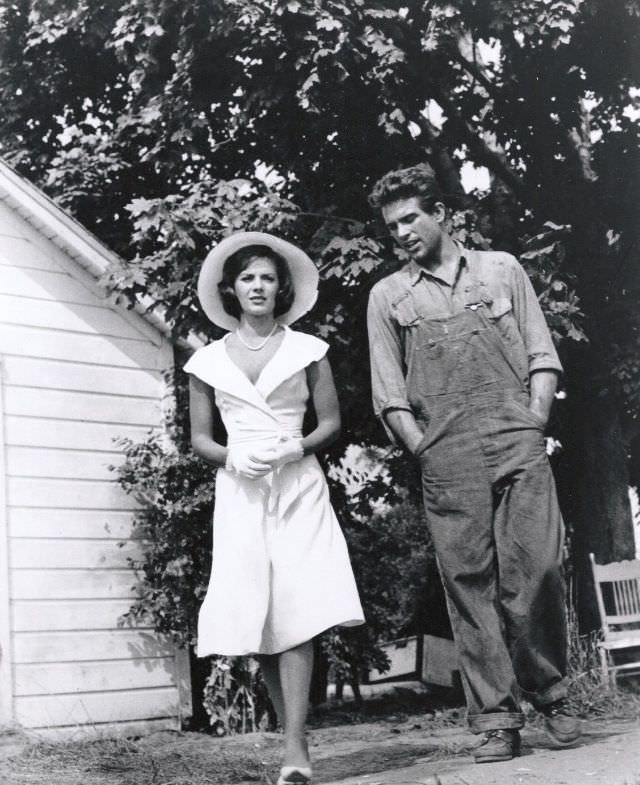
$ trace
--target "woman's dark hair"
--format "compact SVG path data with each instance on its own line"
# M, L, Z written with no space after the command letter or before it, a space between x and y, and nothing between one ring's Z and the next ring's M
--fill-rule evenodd
M421 208L426 212L431 212L437 202L443 202L443 195L437 181L435 173L429 164L423 163L411 167L390 171L376 182L368 198L370 204L374 209L379 210L394 201L415 197L419 199Z
M291 274L286 260L267 245L254 244L245 246L230 255L224 262L222 276L218 286L219 291L224 310L238 320L241 315L241 309L234 289L234 285L239 275L257 258L266 258L273 262L276 269L279 287L275 300L274 316L277 317L289 311L293 303L295 294Z

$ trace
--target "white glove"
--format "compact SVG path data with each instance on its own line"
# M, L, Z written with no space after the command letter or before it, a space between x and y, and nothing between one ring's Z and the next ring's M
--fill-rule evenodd
M304 454L301 439L287 436L280 436L276 444L260 453L256 453L255 457L259 460L268 462L272 468L280 467L288 463L300 460Z
M273 468L271 464L256 456L248 452L247 448L236 445L228 448L227 457L225 465L225 469L251 479L257 479L271 472Z

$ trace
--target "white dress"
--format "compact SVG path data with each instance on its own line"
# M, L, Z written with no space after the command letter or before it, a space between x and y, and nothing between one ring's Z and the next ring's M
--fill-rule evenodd
M346 544L330 502L326 480L315 456L310 455L254 480L218 468L213 523L213 557L211 578L198 620L198 656L218 655L270 654L288 650L335 625L352 626L365 622L348 555ZM309 395L305 368L325 355L328 345L319 339L287 328L281 344L254 384L230 359L226 347L226 337L196 351L184 368L215 389L215 400L227 431L229 444L257 442L263 447L284 434L299 437Z

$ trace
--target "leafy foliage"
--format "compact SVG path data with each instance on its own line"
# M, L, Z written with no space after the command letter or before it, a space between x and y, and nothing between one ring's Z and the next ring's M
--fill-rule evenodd
M327 658L332 678L339 682L351 684L356 695L363 673L371 670L386 671L389 665L387 657L379 647L381 643L403 636L420 632L418 621L421 615L418 605L429 598L428 578L435 574L435 558L422 510L409 501L405 500L365 517L354 514L353 504L349 518L342 511L342 519L347 521L346 534L351 558L367 622L366 626L350 630L332 629L321 637L321 647ZM368 484L367 495L372 488Z
M255 661L246 661L240 658L214 657L212 661L211 673L206 683L203 702L216 735L224 735L238 733L250 733L267 727L269 720L268 708L269 700L266 687L261 677L260 669Z
M123 489L139 500L143 506L136 515L134 531L140 542L141 558L131 563L139 576L136 601L124 616L123 621L133 624L139 621L147 622L182 646L195 645L197 612L206 591L211 561L210 517L215 485L211 469L189 452L183 453L164 447L156 436L151 435L147 441L139 443L123 440L121 444L126 460L117 469L118 480Z
M387 510L376 513L352 526L349 531L349 545L358 584L365 605L368 626L374 640L385 641L415 632L414 620L417 614L417 602L425 595L427 577L436 560L429 535L423 510L411 501L405 500ZM384 579L375 566L380 560L380 554L384 554Z

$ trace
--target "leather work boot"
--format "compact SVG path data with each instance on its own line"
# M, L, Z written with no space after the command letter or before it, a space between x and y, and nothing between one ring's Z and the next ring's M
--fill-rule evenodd
M510 760L515 756L519 755L520 751L520 735L517 730L507 729L500 729L498 730L490 730L485 733L479 746L474 751L474 758L476 763L505 761Z
M550 736L559 744L564 745L570 744L578 740L581 735L581 730L579 721L573 714L566 699L562 698L549 704L539 707L545 718L545 727Z

